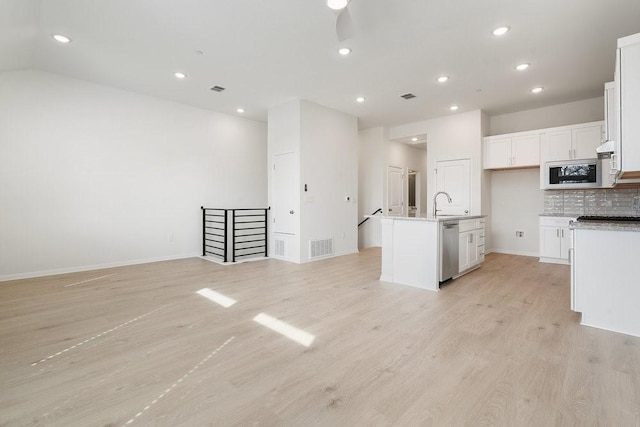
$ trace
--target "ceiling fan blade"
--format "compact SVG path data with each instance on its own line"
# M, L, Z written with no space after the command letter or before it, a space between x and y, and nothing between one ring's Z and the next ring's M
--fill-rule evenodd
M354 26L348 8L345 7L339 14L337 18L336 25L336 32L339 43L354 36L355 34Z

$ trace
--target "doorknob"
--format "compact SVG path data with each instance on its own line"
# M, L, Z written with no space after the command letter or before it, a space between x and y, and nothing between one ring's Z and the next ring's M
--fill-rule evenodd
M290 214L294 214L294 210L290 210L289 212Z

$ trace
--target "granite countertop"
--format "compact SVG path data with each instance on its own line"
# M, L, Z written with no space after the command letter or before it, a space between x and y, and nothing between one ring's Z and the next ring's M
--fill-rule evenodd
M638 222L620 221L614 221L610 222L604 221L571 221L570 228L574 230L581 230L579 229L588 230L615 231L640 232L640 218Z
M542 213L538 215L541 217L552 217L571 218L576 218L581 215L574 215L558 213Z
M420 221L439 222L455 220L464 220L471 219L484 218L488 215L475 215L453 216L443 215L435 217L431 215L426 216L410 217L390 216L375 215L366 217L374 218L389 219L399 220Z

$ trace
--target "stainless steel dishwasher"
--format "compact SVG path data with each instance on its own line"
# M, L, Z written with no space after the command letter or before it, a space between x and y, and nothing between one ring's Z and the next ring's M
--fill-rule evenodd
M439 281L442 282L452 278L459 273L459 254L458 250L459 240L459 222L457 221L443 221L440 225L440 245L439 249L440 263L440 268Z

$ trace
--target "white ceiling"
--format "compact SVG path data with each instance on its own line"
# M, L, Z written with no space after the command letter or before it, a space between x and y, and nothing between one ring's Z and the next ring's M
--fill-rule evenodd
M242 105L248 118L266 121L268 108L298 97L359 117L359 128L396 125L452 114L447 108L454 103L460 106L459 112L482 109L493 115L601 96L604 82L613 78L616 38L640 32L640 0L352 0L349 7L355 28L355 36L339 44L335 30L336 12L327 8L323 0L0 0L0 71L35 68L230 114ZM68 46L57 43L50 36L59 32L74 39ZM510 25L511 31L499 39L490 32L499 25ZM336 50L343 45L354 49L348 57L341 57ZM521 61L533 64L525 73L513 70ZM434 81L442 73L452 77L446 85ZM535 96L528 91L539 84L546 90ZM173 78L174 71L183 71L189 76L183 80ZM214 84L227 88L221 94L209 90ZM409 92L418 96L410 101L399 97ZM353 101L358 95L368 98L362 105Z

